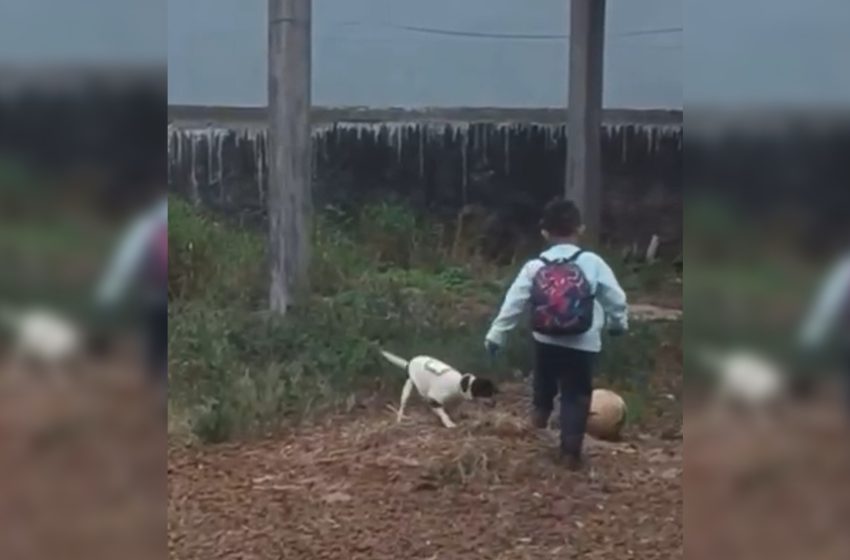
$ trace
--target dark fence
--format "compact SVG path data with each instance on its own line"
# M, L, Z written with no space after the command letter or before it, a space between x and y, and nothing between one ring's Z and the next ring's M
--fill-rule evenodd
M0 68L0 163L6 169L24 169L28 176L37 176L40 183L52 190L37 193L41 204L79 196L94 197L94 203L103 204L105 208L132 207L166 181L166 139L163 133L168 121L167 95L163 72L156 70L138 73L97 71L79 72L42 71L18 72ZM6 172L0 179L3 189L0 195L4 206L14 204L27 193L19 173Z
M318 204L342 204L389 197L398 198L440 214L451 215L473 204L498 216L498 223L527 232L534 229L542 204L563 191L568 146L563 111L547 110L452 109L420 111L316 109L314 116L314 188ZM664 245L680 245L682 232L682 162L683 140L681 113L658 111L608 111L602 133L604 178L603 238L612 243L644 243L654 234L661 236ZM248 221L263 219L265 209L267 140L263 110L195 108L172 108L169 136L169 183L171 188L200 204Z

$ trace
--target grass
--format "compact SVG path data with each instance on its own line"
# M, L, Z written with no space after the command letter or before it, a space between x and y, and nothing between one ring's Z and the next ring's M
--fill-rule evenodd
M29 216L16 216L0 218L0 258L3 268L0 278L0 303L20 307L37 304L56 309L80 319L92 315L94 285L104 271L115 241L109 229L86 223L84 218L71 215L51 216L51 219L35 219Z
M331 208L319 215L313 237L310 296L283 319L264 313L267 281L263 232L240 231L198 213L181 200L170 202L169 341L172 410L179 421L172 429L208 442L267 434L324 409L341 404L351 392L376 393L399 390L404 376L381 360L377 348L385 348L401 355L435 354L463 370L497 375L511 372L516 364L530 364L529 336L516 335L505 356L491 364L483 349L483 336L518 266L498 267L476 257L475 248L450 247L451 232L423 220L404 206L385 204L367 206L355 215ZM611 381L639 395L654 365L655 351L666 331L642 326L628 336L611 342L601 367Z
M686 371L699 372L696 350L703 346L745 348L764 353L786 365L795 366L795 362L800 359L799 332L803 320L812 304L824 271L821 256L808 254L800 249L801 244L793 220L777 223L769 219L758 220L720 199L705 198L686 201L685 234L689 259L687 288L683 294L689 317L685 334L685 353Z

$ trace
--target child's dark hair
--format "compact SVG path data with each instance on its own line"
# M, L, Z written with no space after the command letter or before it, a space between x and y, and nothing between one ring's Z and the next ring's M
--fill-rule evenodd
M581 214L577 206L571 201L560 197L551 201L545 206L540 223L540 228L548 232L550 235L558 237L570 237L578 232L582 224Z

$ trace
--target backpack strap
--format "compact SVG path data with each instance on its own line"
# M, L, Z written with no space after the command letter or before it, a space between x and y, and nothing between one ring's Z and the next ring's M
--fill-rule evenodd
M576 261L579 256L585 252L584 250L580 249L579 248L572 256L568 258L565 262L572 263Z
M567 258L549 259L541 255L537 258L546 265L559 264L564 264L571 263L575 262L578 257L586 251L579 249L571 256Z

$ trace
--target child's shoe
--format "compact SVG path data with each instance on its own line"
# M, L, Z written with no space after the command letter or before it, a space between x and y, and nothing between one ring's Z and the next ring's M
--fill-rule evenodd
M571 453L561 452L559 462L572 472L582 472L587 469L588 465L582 455Z

